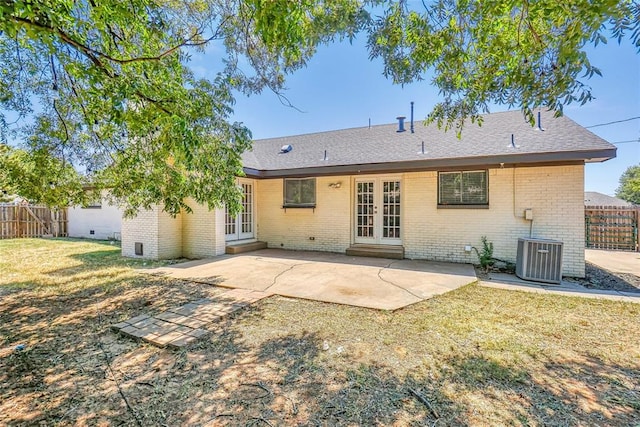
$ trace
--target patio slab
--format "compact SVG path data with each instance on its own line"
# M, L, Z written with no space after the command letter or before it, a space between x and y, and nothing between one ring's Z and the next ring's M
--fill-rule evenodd
M461 287L477 280L474 270L472 265L410 260L396 260L348 256L340 254L303 251L291 251L275 249L265 249L244 254L220 256L212 259L195 261L154 269L148 272L166 274L175 278L195 280L215 278L218 286L267 292L289 297L308 299L377 309L394 310Z

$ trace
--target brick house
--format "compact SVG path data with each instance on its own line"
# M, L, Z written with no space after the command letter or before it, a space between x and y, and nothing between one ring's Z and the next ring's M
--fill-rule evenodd
M494 243L494 254L497 258L515 261L518 237L537 237L564 241L563 274L569 276L584 277L584 166L586 162L601 162L615 157L616 148L566 117L554 118L552 112L542 112L535 127L526 122L519 110L485 115L482 126L468 124L459 140L453 132L444 132L431 125L398 123L254 141L253 150L244 154L245 177L237 178L245 195L242 213L233 219L222 209L211 211L192 202L193 214L184 213L174 218L158 209L141 212L136 218L122 220L122 251L124 256L136 256L136 245L144 258L205 258L223 254L228 248L253 242L264 242L271 248L322 251L352 254L385 249L406 258L471 263L478 261L469 246L479 247L481 236Z

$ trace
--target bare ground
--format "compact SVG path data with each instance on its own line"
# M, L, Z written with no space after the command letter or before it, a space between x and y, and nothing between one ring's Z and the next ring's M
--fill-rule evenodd
M627 426L640 424L640 329L640 305L634 304L503 291L472 285L393 313L277 297L269 298L211 327L212 335L186 351L161 349L114 334L109 325L141 313L154 313L198 297L217 297L219 287L138 274L110 248L67 242L48 242L42 252L32 250L35 243L10 246L0 241L0 401L0 425L125 425L140 426L171 425L325 426L342 425L434 425L449 426L522 425L538 426L595 425ZM52 263L25 261L45 253ZM24 262L31 272L17 274Z

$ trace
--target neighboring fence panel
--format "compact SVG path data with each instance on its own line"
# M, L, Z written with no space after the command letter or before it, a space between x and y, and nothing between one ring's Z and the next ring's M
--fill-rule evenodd
M587 248L602 249L636 251L640 251L640 236L638 232L638 228L640 217L640 207L600 206L591 206L585 208L585 235Z
M19 204L0 204L0 239L41 237L45 236L62 237L67 236L67 209L52 209L42 206Z

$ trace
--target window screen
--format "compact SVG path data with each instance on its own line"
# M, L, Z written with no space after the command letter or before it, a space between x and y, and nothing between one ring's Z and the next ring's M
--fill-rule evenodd
M439 172L439 198L438 203L441 205L484 205L488 204L488 191L487 170L483 171L445 172Z
M315 178L306 178L302 179L284 179L284 200L283 207L315 207L316 201L316 182Z

